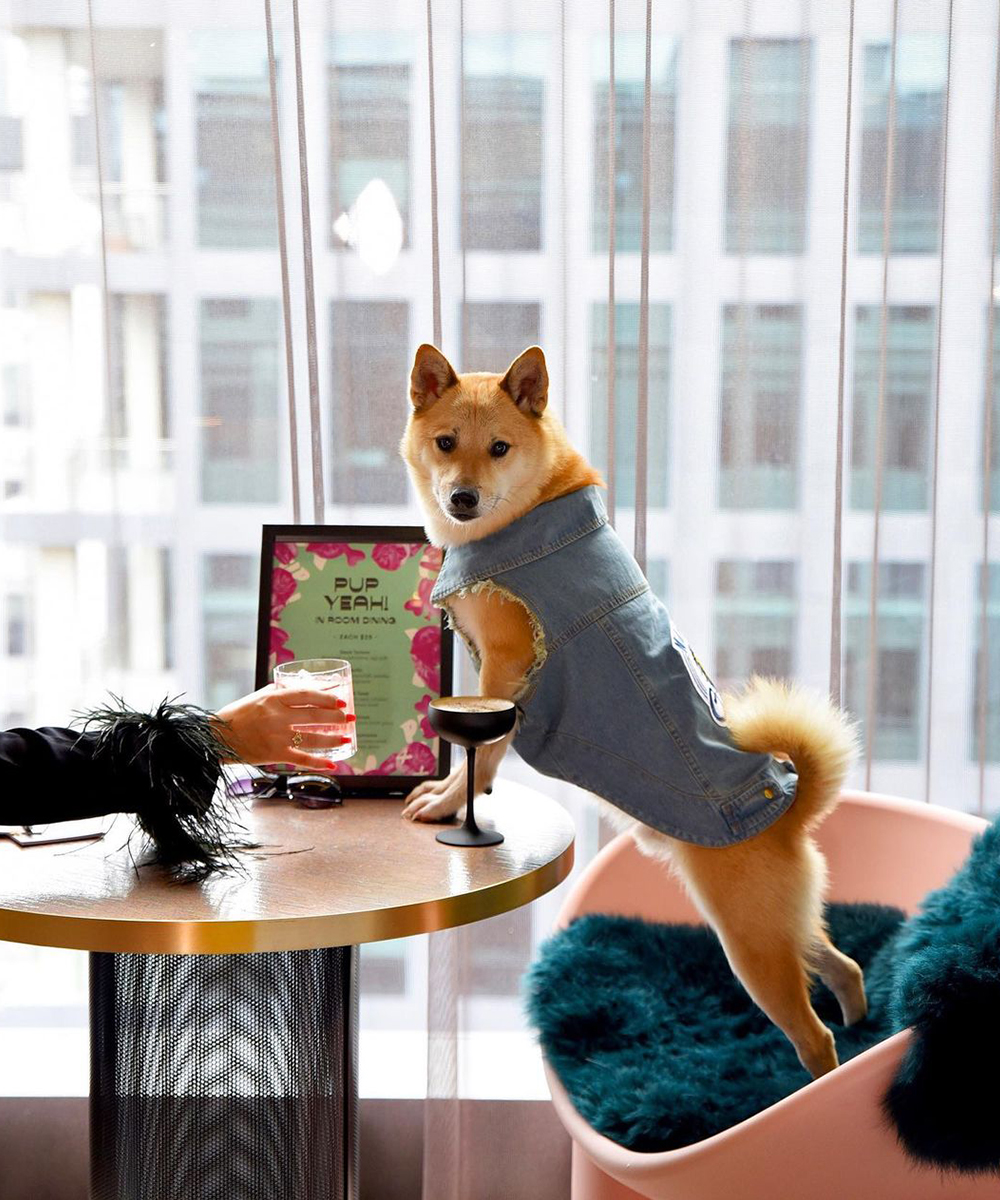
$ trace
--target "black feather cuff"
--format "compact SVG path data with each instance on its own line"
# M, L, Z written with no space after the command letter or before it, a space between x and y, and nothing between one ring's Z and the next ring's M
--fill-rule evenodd
M152 843L152 861L171 870L176 878L186 881L202 879L214 871L234 866L237 851L254 847L240 834L244 832L226 802L214 800L223 762L234 756L212 714L201 708L164 699L153 713L130 710L119 697L112 697L113 703L78 715L85 733L95 737L94 764L117 775L120 788L127 784L129 799L125 811L134 811L139 827Z

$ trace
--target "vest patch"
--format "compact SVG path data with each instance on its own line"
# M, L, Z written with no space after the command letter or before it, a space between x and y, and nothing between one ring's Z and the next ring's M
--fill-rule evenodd
M722 727L726 724L723 702L720 694L690 646L671 620L670 625L672 646L680 655L695 688L708 708L713 720Z

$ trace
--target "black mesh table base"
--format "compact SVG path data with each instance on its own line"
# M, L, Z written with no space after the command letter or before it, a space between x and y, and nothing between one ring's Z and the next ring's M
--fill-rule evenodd
M226 955L91 954L91 1198L104 1200L356 1200L356 948L342 947L291 952Z

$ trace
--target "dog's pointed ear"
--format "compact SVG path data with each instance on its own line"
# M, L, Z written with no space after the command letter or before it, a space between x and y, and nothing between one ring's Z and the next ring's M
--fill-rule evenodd
M430 406L449 388L458 383L458 377L448 361L436 347L424 343L417 349L412 369L410 384L410 397L414 409L421 410Z
M536 345L527 349L511 364L499 386L510 395L519 409L529 415L540 416L546 406L549 380L543 351Z

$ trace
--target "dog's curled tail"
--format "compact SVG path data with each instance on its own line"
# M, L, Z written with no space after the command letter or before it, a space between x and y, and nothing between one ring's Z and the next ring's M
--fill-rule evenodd
M804 829L814 826L833 808L857 753L857 733L853 722L822 693L781 680L753 676L742 692L725 697L726 720L735 742L742 750L779 755L792 760L799 778L796 799L782 823Z

